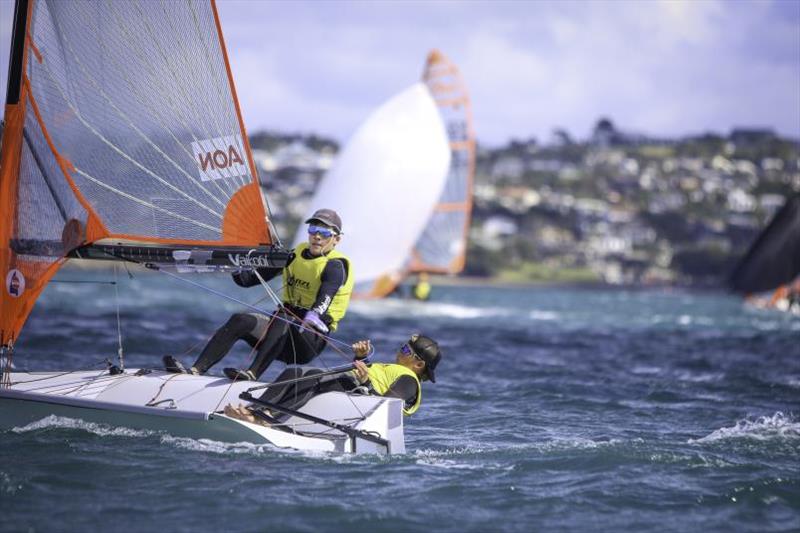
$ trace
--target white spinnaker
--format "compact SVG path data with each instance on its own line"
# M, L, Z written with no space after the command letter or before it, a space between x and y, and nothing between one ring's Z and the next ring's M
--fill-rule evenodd
M433 209L440 197L447 177L451 155L447 133L436 104L424 83L419 82L390 99L367 118L342 150L334 166L322 180L309 207L308 215L320 208L336 209L342 219L344 236L338 248L352 260L356 283L362 285L402 270L415 243L424 229ZM301 224L295 238L295 244L307 240L306 226Z

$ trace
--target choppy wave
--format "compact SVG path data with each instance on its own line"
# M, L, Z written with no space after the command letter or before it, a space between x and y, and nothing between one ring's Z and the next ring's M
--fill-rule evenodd
M710 434L699 439L690 439L688 443L708 443L732 439L749 439L763 441L778 439L785 439L789 440L800 439L800 423L791 415L785 415L780 411L771 416L765 416L737 421L734 426L717 429Z
M7 494L12 495L23 489L23 485L12 478L11 476L4 472L0 472L0 494Z
M138 437L139 438L152 436L157 432L146 430L139 430L123 427L116 427L103 424L94 423L72 418L49 415L49 416L21 427L12 428L12 431L19 434L56 428L67 429L79 429L100 436Z
M232 443L216 441L208 439L195 439L183 437L176 437L168 435L161 436L161 443L188 450L218 454L248 455L261 454L267 451L272 451L280 449L268 444L258 444L243 442Z

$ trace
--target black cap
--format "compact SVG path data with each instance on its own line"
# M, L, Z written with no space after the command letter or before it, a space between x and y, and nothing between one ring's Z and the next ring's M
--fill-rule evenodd
M409 345L413 350L426 364L426 368L425 372L427 377L430 381L435 383L435 378L434 371L436 367L441 359L442 354L437 342L425 335L413 335L409 341Z
M310 218L305 221L305 223L310 223L313 221L317 221L335 229L337 233L342 234L342 224L341 219L335 211L331 209L317 209Z

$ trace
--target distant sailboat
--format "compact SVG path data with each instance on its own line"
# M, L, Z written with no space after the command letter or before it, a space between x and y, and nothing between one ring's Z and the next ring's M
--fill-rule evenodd
M800 297L800 193L787 198L786 202L763 231L758 236L745 255L739 262L729 279L729 285L733 290L752 297L760 293L772 293L769 297L755 300L769 307L790 307L791 299Z
M0 427L13 427L52 414L137 428L165 430L177 435L335 451L403 451L401 400L336 393L315 399L280 423L265 427L226 417L220 411L255 386L212 377L172 374L153 369L95 370L32 373L11 371L15 345L37 298L67 258L136 262L154 269L175 268L182 272L223 271L285 265L288 255L271 232L237 99L214 1L83 1L55 2L17 0L0 164L0 333L0 361L5 360L0 387Z
M463 269L472 202L475 144L469 97L457 69L441 52L434 50L428 56L422 81L395 96L370 115L347 143L330 172L324 177L311 202L311 210L324 204L338 210L343 219L345 236L339 248L353 259L356 281L356 293L363 297L379 298L388 295L410 274L425 272L456 274ZM294 242L306 239L300 228Z

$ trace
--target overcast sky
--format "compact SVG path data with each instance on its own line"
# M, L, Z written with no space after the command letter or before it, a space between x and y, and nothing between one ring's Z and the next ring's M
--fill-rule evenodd
M461 1L379 1L375 2L219 0L218 6L247 129L252 133L260 129L325 134L344 142L374 108L419 79L429 49L439 48L459 66L471 96L478 140L490 145L505 144L510 138L549 140L553 128L564 128L577 138L586 138L599 117L609 117L623 130L662 136L675 136L713 131L727 134L733 127L767 127L800 139L800 0L738 0L531 1L497 2ZM13 2L0 0L0 88L5 89Z

